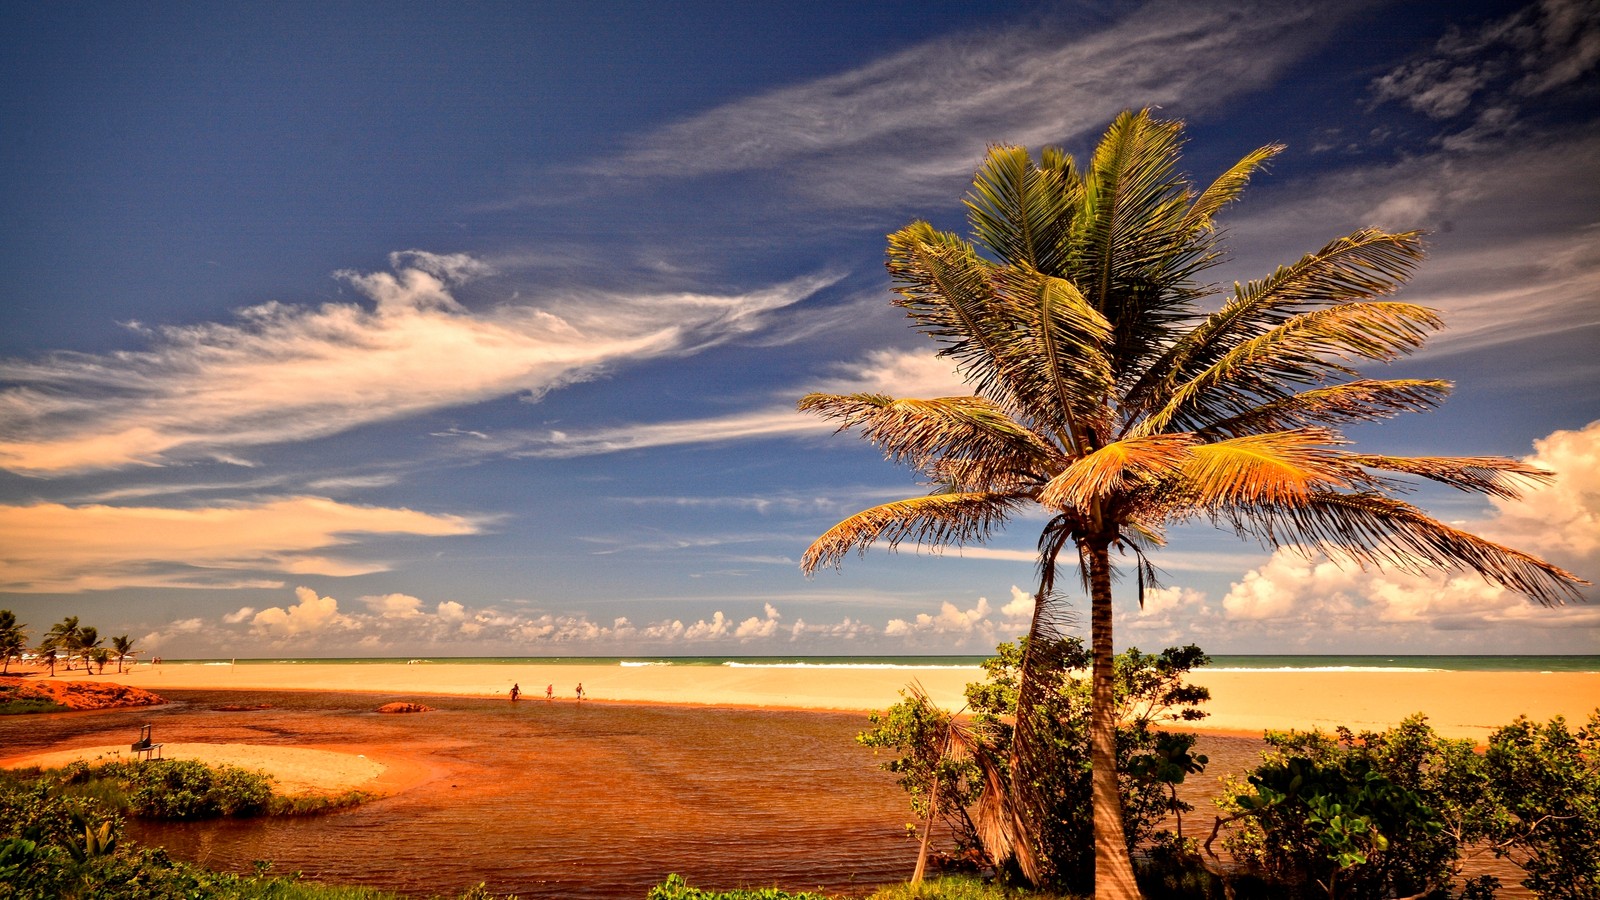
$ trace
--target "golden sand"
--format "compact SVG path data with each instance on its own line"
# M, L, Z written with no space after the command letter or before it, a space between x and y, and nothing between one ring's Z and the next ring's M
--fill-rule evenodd
M982 677L977 667L908 669L870 668L472 664L441 663L336 665L311 663L219 665L184 664L139 665L132 673L86 677L119 681L161 693L162 689L363 691L406 698L440 695L507 697L513 682L521 685L524 702L543 702L546 685L554 685L555 702L572 703L580 681L590 700L774 708L861 711L882 709L899 700L899 693L914 677L937 703L952 710L961 707L963 686ZM1196 725L1200 729L1257 735L1266 729L1381 729L1421 711L1440 734L1484 741L1491 731L1523 714L1538 721L1561 715L1578 725L1600 706L1600 673L1352 671L1199 671L1191 679L1211 689L1210 716Z
M371 786L389 767L361 754L316 749L233 743L167 743L161 747L161 758L197 760L213 766L227 765L267 773L276 779L275 792L282 794L334 794ZM0 760L0 767L10 768L37 767L44 769L59 768L78 759L94 765L133 758L128 745L120 744L59 750Z

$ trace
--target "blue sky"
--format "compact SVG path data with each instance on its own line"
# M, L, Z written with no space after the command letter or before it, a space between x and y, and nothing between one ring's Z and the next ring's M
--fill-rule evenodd
M937 555L875 551L807 580L796 565L808 542L852 511L920 489L863 443L793 411L812 389L936 396L960 391L950 370L889 302L883 236L916 217L963 230L959 201L989 144L1059 145L1081 157L1119 110L1149 106L1188 123L1187 171L1202 182L1256 146L1281 141L1289 148L1224 219L1233 253L1222 280L1255 278L1360 226L1428 230L1431 257L1401 297L1440 309L1450 327L1391 374L1450 378L1457 390L1441 410L1352 431L1360 446L1385 452L1527 456L1561 472L1556 483L1517 504L1421 490L1435 513L1594 578L1600 573L1600 6L1590 0L1527 4L994 3L649 4L39 4L8 7L0 37L0 262L0 602L39 632L66 614L167 656L980 653L1022 630L1039 520L1022 516L986 547ZM1192 528L1159 556L1167 585L1140 610L1130 591L1120 600L1119 641L1151 648L1191 638L1213 652L1595 652L1600 646L1600 603L1545 610L1475 579L1360 572Z

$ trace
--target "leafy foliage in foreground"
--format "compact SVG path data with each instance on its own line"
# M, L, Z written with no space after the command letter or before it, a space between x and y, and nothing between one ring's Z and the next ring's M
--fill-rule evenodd
M163 849L139 847L123 836L124 810L91 791L81 789L93 783L85 780L71 787L61 783L66 776L23 775L0 769L0 900L231 900L403 900L398 895L366 888L325 886L298 881L298 876L274 877L267 874L271 864L258 863L254 875L218 873L171 859ZM480 890L463 895L463 900L490 900L490 895Z
M647 895L647 900L832 900L828 896L809 892L791 893L772 887L723 891L706 890L690 886L682 877L671 873L664 882L653 887Z
M956 876L926 881L916 885L906 884L888 886L871 894L866 900L1073 900L1073 895L1061 895L1045 892L1026 891L982 881L975 878ZM793 893L770 887L713 891L692 887L679 875L674 874L648 892L647 900L832 900L829 896L808 892Z
M947 825L959 855L986 859L996 855L986 846L980 818L986 794L1006 793L1017 773L1008 768L1025 647L1006 642L983 664L988 680L967 686L967 700L979 746L971 753L956 756L943 752L937 736L950 727L951 715L914 695L871 719L875 727L856 738L865 746L898 754L883 767L899 775L916 815L928 822L936 778L939 786L936 817ZM1204 716L1198 705L1210 697L1206 689L1184 683L1186 674L1209 660L1198 647L1190 646L1147 655L1133 647L1116 657L1117 767L1125 836L1130 844L1172 844L1177 838L1156 828L1169 812L1181 815L1193 808L1176 798L1175 786L1204 769L1206 757L1192 753L1195 735L1162 731L1156 725L1171 721L1194 721ZM1034 851L1055 875L1051 888L1090 891L1093 860L1090 828L1091 778L1089 748L1091 690L1087 679L1071 677L1070 671L1087 669L1090 657L1081 640L1067 637L1034 652L1048 655L1054 663L1042 670L1041 700L1033 706L1035 753L1025 777L1032 779L1034 792L1048 801L1047 814Z
M1243 783L1234 784L1223 806L1232 813L1218 822L1230 830L1223 845L1274 888L1272 895L1382 900L1396 896L1492 898L1498 880L1485 876L1468 882L1455 894L1462 857L1484 853L1515 859L1528 875L1521 883L1540 897L1555 900L1600 900L1600 715L1600 711L1574 733L1560 717L1541 725L1522 718L1492 734L1486 753L1476 753L1470 741L1439 738L1419 715L1385 732L1267 733L1271 751Z
M228 816L297 815L320 813L356 805L370 797L356 790L339 795L284 796L274 792L274 779L269 775L232 766L212 766L193 760L156 760L139 762L117 761L92 766L79 760L61 769L61 786L69 793L99 798L120 813L137 818L189 821Z

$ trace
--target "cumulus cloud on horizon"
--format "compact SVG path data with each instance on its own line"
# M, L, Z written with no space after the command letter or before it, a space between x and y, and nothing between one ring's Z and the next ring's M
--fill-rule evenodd
M1421 574L1366 569L1280 548L1267 563L1245 574L1220 602L1229 619L1242 622L1312 622L1328 632L1374 630L1401 626L1443 631L1487 631L1513 626L1537 630L1578 628L1600 631L1600 606L1591 602L1546 609L1473 573ZM1542 557L1591 581L1600 575L1600 424L1600 420L1578 430L1561 430L1535 442L1535 451L1526 461L1555 472L1555 480L1515 501L1493 497L1491 514L1481 521L1462 523L1461 527L1487 538ZM1403 636L1405 629L1393 629L1390 633Z

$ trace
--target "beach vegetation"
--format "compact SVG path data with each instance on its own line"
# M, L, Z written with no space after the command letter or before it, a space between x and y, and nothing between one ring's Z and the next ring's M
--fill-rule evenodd
M9 666L13 660L20 661L27 648L27 635L24 624L18 622L14 613L8 609L0 609L0 674L9 674Z
M743 888L728 890L709 890L693 887L677 874L671 874L661 883L651 888L647 895L647 900L833 900L826 895L809 892L788 892L775 887Z
M94 764L76 760L54 773L64 793L92 798L123 815L148 819L186 821L225 817L283 816L319 814L355 806L373 798L369 793L353 790L335 794L281 795L274 790L273 776L233 766L213 766L193 760L155 760L147 761L116 761Z
M19 691L16 685L0 684L0 715L17 715L66 711L68 707L43 697L33 696L18 696Z
M1045 800L1045 826L1030 834L1032 852L1052 874L1043 887L1083 893L1093 890L1093 848L1089 836L1092 793L1090 746L1093 695L1085 673L1092 659L1081 639L1067 636L1031 652L1052 662L1040 670L1043 690L1030 712L1038 748L1025 769L1012 765L1026 641L1001 644L983 666L987 679L967 687L966 721L932 704L920 691L908 691L904 701L870 718L873 728L857 736L863 746L896 754L883 768L898 775L927 840L936 822L941 822L955 851L944 856L948 864L1005 867L1011 860L993 850L994 816L1006 814L1000 799L1012 794L1011 780L1021 777L1033 780L1032 790ZM1204 769L1208 759L1194 752L1195 734L1162 730L1164 724L1199 721L1208 690L1185 682L1186 675L1209 660L1193 645L1147 654L1133 647L1115 657L1116 750L1122 831L1131 846L1188 847L1181 837L1158 827L1171 814L1180 818L1193 808L1177 797L1176 786ZM963 754L947 753L948 733L970 731Z
M112 637L112 649L116 655L118 675L123 672L125 661L136 653L133 640L126 635Z
M1527 873L1521 884L1539 897L1584 900L1600 899L1600 717L1600 712L1574 733L1560 717L1542 725L1521 719L1492 733L1486 750L1478 753L1471 741L1439 738L1419 714L1384 732L1269 732L1263 762L1230 785L1204 852L1217 862L1216 839L1244 870L1213 869L1237 884L1256 883L1256 890L1235 890L1239 896L1381 900L1394 897L1492 898L1499 880L1486 875L1457 884L1463 859L1486 854L1514 860Z
M1432 309L1390 300L1423 258L1422 234L1364 227L1223 295L1203 278L1228 256L1215 218L1283 147L1261 146L1204 186L1181 174L1182 125L1143 111L1118 116L1083 166L1059 149L1047 148L1036 158L1020 147L994 146L982 162L966 200L971 242L919 220L888 236L888 265L899 305L973 389L973 396L905 400L877 394L809 394L798 406L858 432L888 457L921 473L931 490L850 515L814 541L801 559L807 574L876 543L945 546L982 542L1019 513L1043 511L1029 649L1049 647L1069 616L1056 580L1058 556L1070 549L1087 587L1093 664L1090 739L1095 895L1103 900L1139 896L1117 787L1112 582L1119 560L1131 567L1141 600L1157 574L1150 558L1173 525L1205 520L1271 548L1290 547L1359 564L1419 571L1470 571L1546 605L1581 599L1579 578L1547 562L1452 527L1397 497L1418 477L1472 493L1512 499L1551 474L1516 460L1484 457L1400 457L1353 451L1339 428L1437 406L1451 386L1436 379L1366 379L1356 367L1404 358L1443 324ZM1051 880L1048 862L1028 855L1047 819L1047 798L1024 776L1010 780L1012 811L994 849L1035 884ZM1046 751L1031 711L1047 694L1046 660L1029 651L1022 661L1013 768Z
M323 885L302 880L298 873L274 876L269 862L258 861L250 874L221 873L172 859L163 849L142 847L124 835L124 815L99 798L64 790L59 778L0 769L0 900L339 900L403 900L400 894L364 887ZM450 896L454 900L495 900L496 896L481 885Z

